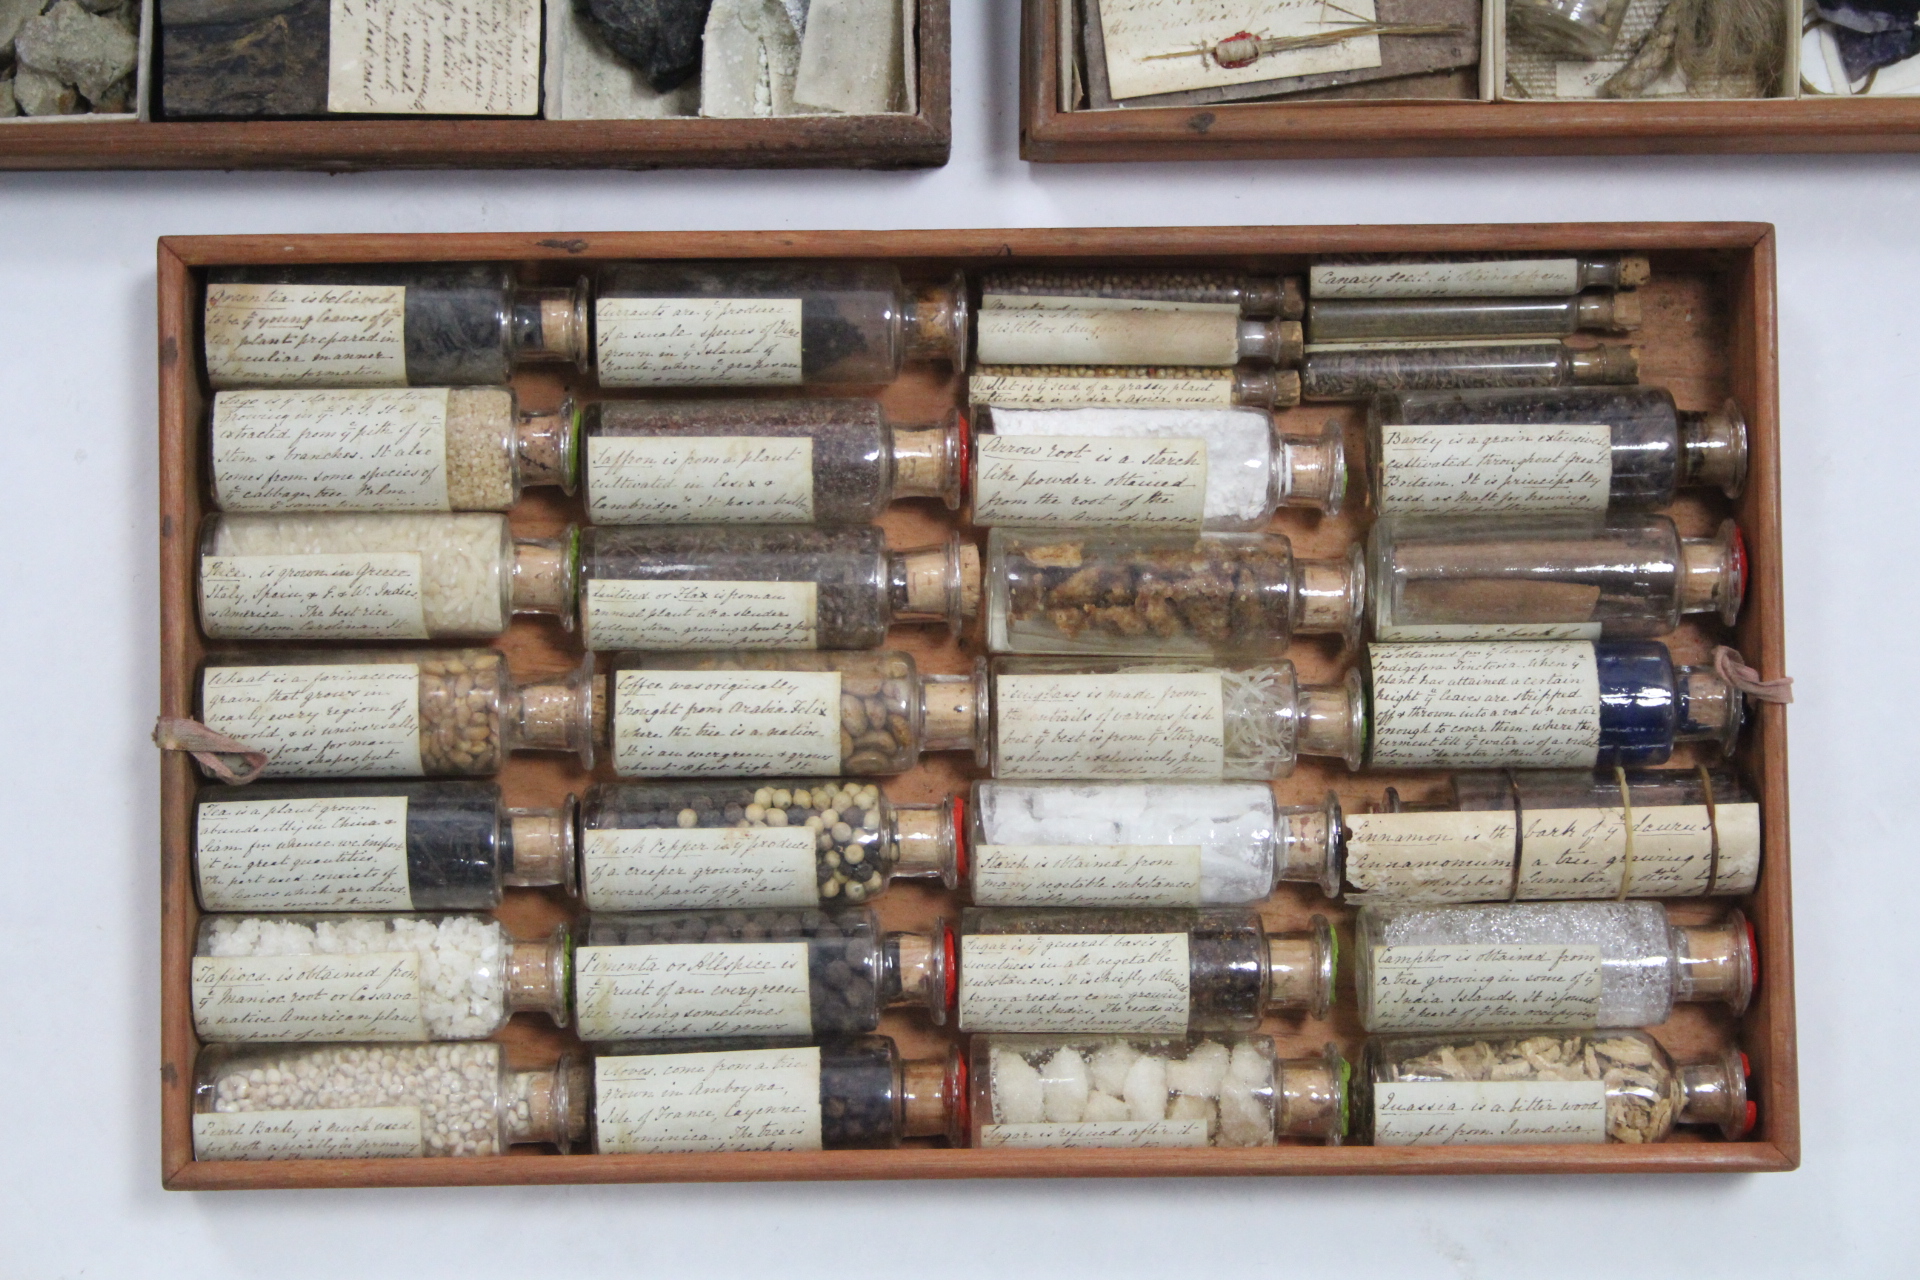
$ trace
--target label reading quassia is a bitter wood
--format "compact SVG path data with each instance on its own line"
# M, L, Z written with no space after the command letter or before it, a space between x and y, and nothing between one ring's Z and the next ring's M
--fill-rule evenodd
M329 0L328 111L338 113L528 116L538 113L543 8L539 0Z
M269 754L264 776L333 777L418 776L422 771L419 736L419 668L411 664L365 664L209 667L202 681L202 722L209 728Z
M1380 429L1380 515L1530 515L1598 513L1607 510L1612 476L1611 428L1603 425L1538 424L1384 424Z
M205 801L196 807L195 862L201 905L207 911L402 911L412 907L406 840L408 801L406 795L305 799Z
M1590 1028L1598 1023L1602 973L1601 950L1598 946L1519 943L1476 943L1468 944L1414 944L1372 947L1366 992L1367 1030L1378 1032L1525 1030L1535 1028Z
M587 648L598 650L812 649L817 647L818 585L813 582L652 581L592 579L587 585L583 619Z
M713 522L810 523L814 520L813 443L812 438L686 436L682 437L596 436L587 439L586 487L589 513L595 524Z
M602 298L596 300L597 375L601 386L744 386L799 385L802 381L802 303L800 299L716 298Z
M1593 767L1599 747L1599 687L1594 645L1580 641L1516 641L1449 644L1423 643L1378 645L1369 650L1372 691L1372 763L1377 766L1432 767Z
M225 639L268 640L303 639L415 640L427 638L422 587L422 556L414 551L296 555L208 555L200 560L201 623L209 636Z
M418 1157L425 1154L421 1108L412 1106L197 1113L193 1118L194 1153L197 1160L245 1160Z
M974 846L970 855L972 900L980 906L1093 906L1190 907L1200 904L1201 850L1200 845L1017 845L983 844Z
M1071 526L1076 527L1119 526L1151 530L1199 530L1205 517L1208 459L1203 440L1106 437L981 435L975 441L973 519L979 525Z
M234 957L196 956L191 964L195 1030L206 1040L264 1042L424 1041L429 1039L420 978L420 954L410 952Z
M997 771L1008 778L1219 780L1224 772L1223 683L1218 673L1002 674L995 677Z
M1519 1143L1592 1144L1606 1141L1606 1086L1604 1081L1410 1081L1373 1084L1374 1143L1382 1146L1515 1144Z
M822 1146L820 1048L799 1048L601 1057L595 1060L594 1119L597 1151L604 1153L819 1150Z
M395 387L406 386L405 286L378 286L215 283L207 285L203 347L210 382L216 389L248 386Z
M1160 364L1229 367L1238 362L1240 317L1232 311L1058 310L1001 310L982 310L976 317L977 356L980 364L1059 364L1112 365Z
M421 512L449 510L446 459L447 389L375 388L302 391L226 391L215 396L212 417L213 476L220 507L227 511L374 511Z
M1356 298L1508 296L1567 296L1580 292L1579 262L1572 258L1462 262L1320 263L1309 268L1309 295L1317 299Z
M815 831L805 826L730 828L667 828L583 831L581 863L584 899L592 910L655 910L813 906L819 904Z
M616 763L623 775L663 777L683 776L834 775L841 765L839 672L706 671L702 672L626 670L615 676L612 736Z
M741 942L580 947L575 954L575 1017L579 1036L588 1041L709 1036L811 1035L812 1027L807 942Z
M1087 1032L1185 1034L1190 1014L1189 939L1185 933L1151 934L966 935L960 940L959 1023L963 1031L1032 1032Z

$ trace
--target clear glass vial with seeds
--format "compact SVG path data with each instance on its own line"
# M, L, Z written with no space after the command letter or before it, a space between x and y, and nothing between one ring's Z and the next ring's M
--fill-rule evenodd
M1459 345L1326 345L1307 350L1302 365L1303 397L1306 401L1361 400L1383 393L1401 391L1436 391L1463 388L1552 388L1591 385L1632 384L1638 380L1639 356L1636 347L1617 344L1578 349L1553 340Z
M1651 276L1650 261L1643 255L1586 253L1556 257L1433 257L1324 262L1313 265L1309 273L1309 295L1316 300L1335 298L1395 298L1572 296L1586 289L1632 289L1646 284Z
M1120 309L1095 305L1057 308L985 307L975 316L975 357L981 366L1066 365L1077 366L1154 365L1230 368L1244 362L1257 365L1289 367L1299 365L1304 332L1299 320L1246 316L1233 309Z
M1317 344L1420 340L1445 340L1565 337L1581 331L1629 332L1640 328L1642 315L1638 293L1624 292L1541 298L1333 299L1315 299L1307 309L1307 341Z
M976 409L987 406L1011 409L1062 409L1075 407L1224 409L1235 406L1264 409L1290 408L1300 403L1300 378L1297 371L1249 364L1232 367L1083 365L1024 365L977 366L967 375L968 401Z
M1630 0L1512 0L1507 12L1509 34L1528 44L1589 59L1604 57L1612 49L1630 5Z
M1025 267L984 272L979 279L984 307L1055 307L1084 299L1095 299L1119 309L1129 303L1159 304L1163 307L1198 307L1236 310L1238 314L1300 320L1306 299L1299 276L1268 275L1202 267L1153 270Z

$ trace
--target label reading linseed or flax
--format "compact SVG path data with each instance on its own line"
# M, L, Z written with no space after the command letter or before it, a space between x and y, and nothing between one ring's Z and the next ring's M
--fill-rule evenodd
M1200 439L981 435L975 441L973 520L980 525L1099 527L1199 531L1205 518L1208 464L1206 442Z
M586 492L590 519L600 524L721 523L811 523L814 519L813 440L809 437L737 436L592 436L586 440Z
M1516 641L1449 644L1411 643L1375 645L1368 652L1372 690L1371 763L1377 766L1428 767L1593 767L1600 741L1598 668L1593 644L1582 641Z
M597 378L601 386L794 386L804 382L802 355L802 303L801 299L733 298L601 298L596 303Z
M403 663L208 667L202 679L201 720L208 728L239 740L270 756L263 776L316 778L419 776L422 771L419 729L419 667Z
M587 647L594 650L815 649L818 645L818 583L811 582L645 581L595 578L588 582L582 614Z
M401 387L407 384L405 341L405 286L381 286L214 283L207 286L203 343L209 380L214 388L293 386L322 387Z
M218 504L225 511L371 511L424 512L449 510L446 458L446 432L449 392L443 388L376 388L303 391L225 391L214 396L211 428L212 473Z
M820 1048L819 1047L599 1057L595 1061L594 1121L597 1150L603 1154L681 1152L820 1150L822 1145Z
M1224 776L1224 688L1219 673L1000 674L994 678L996 772L1006 778L1219 780Z
M196 807L195 866L201 906L208 911L402 911L413 907L406 842L408 797L388 796L261 800L236 798L205 801Z
M614 676L612 738L616 765L623 776L672 777L702 776L835 775L841 765L840 672L624 670Z
M1546 424L1385 424L1380 428L1379 515L1533 516L1601 513L1608 508L1612 474L1611 428L1604 425Z
M575 1016L578 1033L585 1041L716 1036L812 1035L812 1019L807 942L736 942L580 947L575 954Z
M255 640L320 639L361 640L417 640L429 638L424 616L422 557L417 551L281 555L206 555L200 563L201 621L211 638Z

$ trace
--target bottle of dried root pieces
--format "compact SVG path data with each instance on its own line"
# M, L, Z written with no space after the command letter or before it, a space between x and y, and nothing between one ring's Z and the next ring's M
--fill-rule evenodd
M1301 402L1299 372L1249 364L1226 368L1177 366L1057 365L977 365L968 376L968 400L976 408L987 406L1015 409L1059 409L1079 407L1224 409L1235 406L1268 409L1293 407Z
M1638 294L1630 292L1532 298L1352 299L1315 299L1307 310L1306 339L1313 344L1361 343L1390 341L1540 338L1566 337L1581 331L1630 332L1640 328L1642 315Z
M1638 380L1639 349L1621 344L1576 348L1556 340L1462 345L1435 344L1335 345L1316 346L1306 352L1302 363L1303 397L1306 401L1361 400L1385 392L1449 390L1459 388L1552 388L1585 385L1632 384Z
M1651 275L1649 259L1640 255L1586 253L1575 255L1497 258L1418 258L1319 263L1309 270L1309 294L1312 299L1571 296L1589 288L1630 289L1646 284ZM1544 0L1548 3L1570 3L1591 7L1593 0Z
M979 279L983 309L1044 309L1077 308L1096 305L1124 311L1133 303L1138 310L1202 309L1235 311L1243 315L1301 319L1306 302L1300 277L1209 268L1129 270L1024 267L984 272Z
M975 320L975 356L980 365L1192 366L1225 369L1245 361L1257 365L1291 367L1299 364L1304 340L1301 322L1268 317L1248 317L1228 309L1123 310L1095 307L1050 309L982 308Z

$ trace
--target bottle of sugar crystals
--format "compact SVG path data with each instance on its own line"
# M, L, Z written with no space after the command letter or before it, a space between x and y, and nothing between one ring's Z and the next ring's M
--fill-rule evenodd
M1622 292L1553 297L1452 298L1430 299L1314 299L1307 309L1307 340L1313 344L1566 337L1581 331L1628 332L1639 329L1643 315L1637 292Z
M1557 340L1469 344L1415 343L1317 345L1307 350L1301 365L1305 401L1362 400L1383 393L1405 391L1438 391L1459 388L1556 388L1593 385L1629 385L1638 381L1639 348L1618 343L1579 349Z
M1299 320L1307 305L1299 276L1208 269L1123 270L1025 267L984 272L979 279L984 308L1053 309L1100 306L1116 310L1206 310Z
M195 1032L203 1042L284 1043L473 1040L491 1036L516 1012L541 1012L563 1027L568 1019L568 933L564 925L544 940L518 941L491 917L476 915L208 915L202 917L192 964L191 995Z
M512 1071L498 1043L362 1044L310 1047L209 1045L196 1060L192 1119L195 1160L255 1160L488 1156L505 1154L511 1145L546 1144L564 1153L587 1137L589 1080L582 1064L564 1055L553 1068Z
M1192 366L1051 365L977 365L967 377L968 402L974 407L1037 410L1078 408L1223 410L1235 406L1258 409L1290 408L1301 403L1301 385L1298 371L1250 364L1216 368Z

